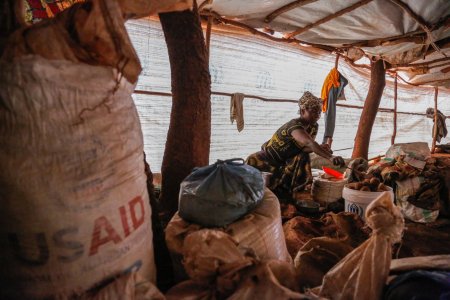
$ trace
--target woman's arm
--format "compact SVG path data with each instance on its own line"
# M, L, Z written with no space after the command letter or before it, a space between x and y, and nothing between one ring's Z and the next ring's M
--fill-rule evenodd
M298 144L303 145L318 155L327 159L333 162L333 164L341 166L345 164L344 160L339 156L333 156L331 150L325 149L327 148L322 147L316 142L314 140L304 129L296 129L290 134L295 140Z
M331 151L328 151L323 148L316 142L313 139L304 129L296 129L292 131L291 135L295 140L297 143L306 147L313 151L315 153L327 159L331 159L332 157Z

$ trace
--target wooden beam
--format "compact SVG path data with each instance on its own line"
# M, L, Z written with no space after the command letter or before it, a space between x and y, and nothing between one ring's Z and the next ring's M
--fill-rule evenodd
M394 85L394 109L393 128L393 134L391 140L391 144L392 146L395 142L396 135L397 131L397 91L398 85L397 74L395 74Z
M443 69L442 68L441 73L446 73L450 72L450 67L447 67Z
M199 5L198 10L200 12L203 10L206 5L212 4L213 0L206 0L204 1Z
M413 19L426 31L429 30L429 25L421 16L417 14L405 3L399 0L390 0L390 1L398 6L403 10Z
M289 103L293 103L298 104L298 100L289 99L273 98L268 98L260 96L248 94L245 94L245 98L249 98L256 99L266 102ZM133 94L150 95L161 96L172 97L171 93L140 90L134 90ZM362 109L365 107L361 106L344 104L337 103L336 106L340 107L358 109ZM411 115L420 116L426 116L426 114L424 113L406 112L398 111L397 114ZM219 92L211 91L211 95L216 95L232 97L234 95L231 93ZM378 112L384 112L393 113L395 110L388 108L378 108Z
M445 58L441 58L434 60L426 62L418 63L399 64L395 64L391 65L392 68L407 67L415 67L428 66L432 64L444 61L450 61L450 58L446 57Z
M400 35L390 37L380 38L369 40L361 41L349 44L344 44L343 47L354 47L377 46L382 45L386 43L397 43L401 42L406 41L417 43L427 38L427 33L420 29ZM442 19L434 24L430 26L430 30L433 31L438 29L444 26L449 26L450 20L450 16L447 16Z
M271 13L265 17L264 22L269 23L275 19L278 16L282 14L295 8L297 8L317 1L319 0L299 0L292 2L281 7Z
M447 78L443 79L439 79L423 81L416 83L410 83L417 86L424 85L438 85L442 83L450 83L450 78Z
M340 16L352 11L360 7L369 3L374 0L364 0L356 3L346 8L326 17L314 23L308 25L304 27L298 29L293 32L286 34L285 38L291 38L304 32L312 28L320 25Z
M209 66L210 52L210 41L211 37L212 25L214 18L213 16L208 16L208 19L206 31L206 36L205 40L207 53L208 64Z
M431 153L435 153L436 142L438 129L438 110L437 106L438 92L438 87L435 87L434 102L434 117L433 136Z
M353 148L352 158L357 158L361 157L367 159L371 134L373 126L380 103L385 84L385 76L386 72L383 60L379 60L371 64L371 78L368 92L361 115L355 140L354 149Z
M434 49L445 57L447 57L447 55L439 49L439 47L433 42L432 37L431 30L429 25L421 16L417 14L405 3L400 0L390 0L390 1L398 6L408 14L412 19L416 21L419 25L427 34L429 41Z
M263 37L273 41L287 43L303 44L311 46L320 49L330 52L336 51L336 48L329 46L318 44L311 43L303 41L293 38L278 38L260 31L259 31L252 27L243 23L233 20L223 18L215 12L211 11L211 12L207 11L207 12L203 11L201 14L204 16L212 15L217 21L227 25L230 25L244 29L255 35Z

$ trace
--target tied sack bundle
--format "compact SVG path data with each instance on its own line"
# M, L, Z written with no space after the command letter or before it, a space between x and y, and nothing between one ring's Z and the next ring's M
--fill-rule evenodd
M180 186L179 205L179 213L181 217L187 221L207 227L218 227L227 225L233 222L255 208L258 203L262 198L264 193L264 185L262 176L260 171L253 167L245 164L243 159L230 159L228 160L218 160L215 164L208 166L196 169L184 179Z
M400 242L404 228L404 221L399 208L394 205L388 192L385 192L368 206L366 213L366 221L368 225L373 231L371 237L365 242L346 256L326 274L321 285L319 296L330 299L362 299L375 300L380 298L389 273L392 251L392 244Z
M293 262L287 250L285 239L281 222L280 209L278 198L268 189L266 189L263 198L254 210L239 220L226 226L215 229L229 234L235 240L243 247L250 248L258 258L263 260L276 259L288 262ZM204 229L201 225L190 223L184 220L176 213L169 223L166 229L165 234L167 245L171 254L177 279L183 279L187 278L183 266L181 262L183 258L183 246L188 236L193 233Z
M151 217L143 159L143 139L137 112L131 97L140 69L140 65L125 29L121 10L116 0L94 0L73 6L56 17L18 31L14 33L0 63L0 178L0 265L1 299L69 298L74 295L80 295L131 271L144 281L155 282L155 271L152 240Z

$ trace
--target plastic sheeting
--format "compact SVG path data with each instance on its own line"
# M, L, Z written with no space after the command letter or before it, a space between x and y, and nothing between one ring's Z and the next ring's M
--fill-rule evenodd
M375 0L341 16L333 19L309 30L298 36L299 39L309 42L330 45L340 45L386 37L397 36L420 29L419 24L406 14L400 7L386 0ZM332 4L328 1L317 1L285 12L269 23L264 22L265 17L280 7L293 2L292 0L282 0L278 1L266 0L262 1L258 0L247 1L235 0L214 0L211 5L206 5L205 8L211 9L228 18L232 18L256 28L263 28L268 26L276 31L287 33L316 22L324 18L359 2L359 0L334 0ZM433 24L450 13L450 2L443 0L420 1L410 0L403 0L413 11L419 14L428 24ZM446 32L443 36L448 36L450 32Z
M280 43L275 43L250 35L213 31L211 42L210 69L213 92L242 93L270 98L297 99L307 90L319 96L323 81L334 64L335 56L303 51L297 47ZM261 144L270 138L274 131L290 119L297 117L297 103L286 103L266 102L250 98L244 98L244 107L245 129L239 133L230 121L230 97L213 95L211 99L212 103L212 135L210 161L235 157L245 157L260 149ZM161 28L158 22L141 19L127 22L127 29L141 61L143 69L139 79L137 89L170 93L171 89L170 68L166 46ZM134 97L139 113L144 135L145 150L153 172L160 170L170 118L171 104L171 97L161 96L139 95L135 94ZM346 157L350 157L362 109L337 107L337 116L333 147L335 153ZM433 121L423 116L398 114L396 143L420 141L427 141L431 146ZM398 98L398 111L424 113L427 107L434 107L434 87L415 87L403 84L399 79ZM346 100L337 103L363 106L369 85L370 77L367 72L352 69L345 62L341 62L338 69L350 81L345 90ZM389 147L393 128L393 113L379 111L372 131L369 156L375 156L386 151ZM393 98L394 94L392 77L387 76L387 81L380 107L394 108ZM450 115L449 90L439 90L438 107L445 115ZM318 142L322 139L324 126L322 118L319 122ZM450 142L449 137L440 143Z

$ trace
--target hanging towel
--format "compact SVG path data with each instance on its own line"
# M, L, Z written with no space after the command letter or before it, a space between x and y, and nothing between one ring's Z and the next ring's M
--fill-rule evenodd
M236 120L237 129L240 133L243 130L244 126L244 121L243 100L245 96L245 95L241 93L235 93L231 95L230 108L230 120L232 124Z
M321 97L323 100L322 112L326 112L328 107L328 98L329 92L332 87L339 87L340 83L339 82L339 73L337 69L333 68L329 73L326 78L323 84L321 93Z

